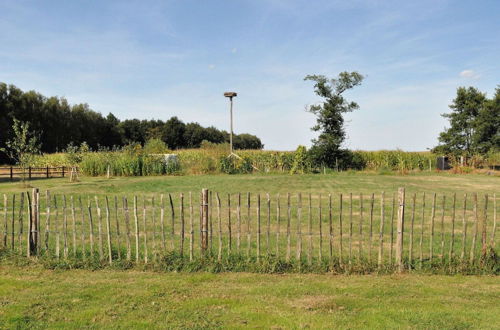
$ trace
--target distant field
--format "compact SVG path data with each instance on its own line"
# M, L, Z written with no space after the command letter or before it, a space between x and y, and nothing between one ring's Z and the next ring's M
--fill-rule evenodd
M161 273L104 270L95 272L82 270L51 271L29 266L19 267L4 265L0 268L0 328L44 328L48 327L67 328L181 328L185 329L208 328L312 328L371 328L466 329L500 329L500 307L498 303L500 284L498 277L405 275L399 276L270 275L238 273L215 274Z

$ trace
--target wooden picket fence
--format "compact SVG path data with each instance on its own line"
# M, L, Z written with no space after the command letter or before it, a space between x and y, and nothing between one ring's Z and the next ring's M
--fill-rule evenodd
M1 246L29 257L45 256L59 259L80 258L95 258L110 264L117 260L127 260L143 263L159 260L162 255L173 252L191 260L210 256L220 261L233 255L239 255L257 262L267 256L281 259L285 262L301 261L305 264L320 263L334 263L347 269L356 264L372 265L374 269L388 267L401 271L420 267L459 264L478 265L487 254L496 252L496 195L465 195L412 194L406 197L405 188L400 188L397 193L363 194L296 194L276 195L249 193L221 194L204 190L199 194L188 193L141 196L90 196L55 194L48 191L41 194L38 189L19 194L4 194L0 210L3 214Z

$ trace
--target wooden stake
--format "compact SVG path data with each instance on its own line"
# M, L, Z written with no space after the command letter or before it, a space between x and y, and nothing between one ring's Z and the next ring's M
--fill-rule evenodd
M135 233L135 258L136 262L139 262L139 224L138 220L137 203L137 196L134 196L134 213Z
M156 244L156 235L157 237L156 230L156 208L155 199L153 195L151 200L152 214L152 241L153 255L153 259L156 260L158 252Z
M260 194L257 194L257 261L261 260L260 259L261 251L261 226L260 207Z
M312 263L312 252L313 248L312 235L312 197L310 192L308 195L308 240L307 261L310 266Z
M171 211L171 248L173 252L175 249L174 243L175 239L175 212L172 197L170 193L169 194L169 199Z
M434 229L434 223L435 215L436 197L436 193L433 194L433 199L431 215L431 219L430 238L430 248L429 259L432 265L433 257L433 249Z
M380 208L381 212L380 221L379 240L378 259L378 266L379 270L382 266L383 258L383 249L384 231L385 211L385 192L382 192L381 197L381 204Z
M87 208L89 217L89 229L90 249L90 256L93 257L94 253L94 237L93 232L94 234L93 221L92 214L91 201L89 197L88 199L88 204ZM54 205L56 209L56 221L57 219L57 207L55 197L54 195ZM56 236L57 242L57 246L59 245L58 242L59 241L58 236L58 231L56 231L57 235ZM58 253L58 249L57 247L56 254Z
M269 193L266 193L267 201L267 218L266 237L266 250L268 257L270 254L270 236L271 216L271 204L270 197Z
M477 193L475 193L473 197L473 201L474 203L473 207L474 213L474 229L470 253L470 263L473 264L474 262L475 255L476 243L478 232L478 202Z
M103 247L102 232L102 218L101 209L99 206L98 200L97 196L95 196L95 200L97 213L98 219L98 245L99 259L102 260L104 259ZM137 208L136 211L137 213Z
M20 206L18 216L18 239L17 237L18 242L19 250L22 256L23 250L22 244L23 224L24 204L24 195L22 192L20 195Z
M374 193L372 193L370 201L370 209L369 228L369 243L368 260L371 265L372 258L372 254L373 236L373 220L374 204L374 200L375 198Z
M323 243L322 236L322 197L320 193L319 196L318 214L319 220L319 251L318 256L319 258L318 263L321 264L323 258L322 257L322 249Z
M280 199L280 195L278 192L277 197L277 201L276 199L277 205L276 213L277 223L276 242L276 256L278 259L280 255L279 250L280 236L281 214Z
M82 256L85 261L86 258L85 237L85 228L84 230L85 222L85 214L82 201L81 196L78 197L79 203L79 208L81 216L81 242Z
M126 197L123 197L123 203L125 219L126 240L126 260L131 260L131 234L130 221L128 205L128 201Z
M410 270L413 266L413 253L414 233L414 223L415 219L416 199L416 193L414 193L412 197L412 210L410 228L410 236L409 241L410 239L408 252L409 264Z
M56 258L59 259L60 257L60 234L58 221L59 216L59 212L57 202L57 195L53 195L53 203L55 211L54 222L54 229L56 236L56 252L55 250ZM91 255L93 255L93 247L91 247ZM91 217L90 213L89 216ZM31 227L30 230L31 232Z
M398 188L398 198L399 206L398 210L397 229L397 236L396 263L398 266L398 271L401 273L403 270L403 249L404 239L403 235L404 231L404 222L405 200L405 188Z
M353 227L353 204L352 193L350 193L350 197L349 202L350 200L349 211L349 260L348 262L350 266L352 263L352 247Z
M291 254L291 198L290 193L287 193L287 247L286 258L286 262L290 262Z
M395 205L395 196L393 192L392 197L391 217L390 222L390 256L389 258L391 266L392 265L394 258L393 260L394 253L393 255L394 245L394 225Z
M144 263L147 264L149 260L148 251L148 246L147 241L148 243L147 234L147 224L146 220L147 218L146 201L145 196L143 196L143 210L142 214L143 222L143 231L144 251Z
M116 232L117 244L117 249L118 259L121 259L121 238L119 221L118 210L118 199L116 195L114 197L114 203L115 213L114 211L115 217Z
M339 196L339 262L342 267L343 261L343 196L341 193Z
M232 229L231 212L232 214L231 207L231 194L227 194L228 218L228 255L230 255L232 251Z
M485 194L484 202L484 206L482 222L482 241L481 239L482 245L482 256L485 257L487 253L487 218L488 198L488 194Z
M497 216L496 199L496 194L493 194L493 225L491 234L490 243L491 248L495 248L495 241L496 223Z
M329 255L330 263L333 264L333 255L334 239L333 222L332 203L332 198L331 194L328 194L328 195L329 204L328 202L329 211Z
M15 207L16 195L14 192L13 197L12 207L11 224L11 249L14 250L15 248Z
M250 258L251 246L251 197L249 191L247 194L247 258Z
M420 238L419 245L419 258L420 268L424 267L423 266L423 242L425 226L425 214L426 196L424 191L422 198L422 205L421 224Z
M107 196L105 196L106 217L106 223L107 239L108 255L108 259L110 266L112 263L112 252L111 233L110 214L109 201ZM76 233L75 235L75 241L76 239Z
M440 260L443 265L444 262L444 248L445 244L444 231L444 225L445 209L446 197L444 194L442 197L442 202L441 221L441 243Z
M46 190L46 219L45 238L45 249L47 253L50 253L49 246L50 223L51 205L51 199L49 190Z
M452 216L451 223L452 227L451 230L451 237L449 255L449 262L451 266L452 262L454 255L454 248L455 230L455 226L456 206L456 193L454 193L453 197Z
M467 226L467 219L466 215L467 203L467 194L464 194L463 206L462 221L462 247L460 259L462 263L463 261L465 256L466 248Z
M240 254L241 236L241 193L238 193L237 204L237 253Z
M217 205L218 228L218 234L219 232L218 239L218 259L219 263L221 261L222 253L222 229L221 210L221 201L218 193L216 193Z
M33 207L31 198L29 192L26 192L27 197L28 201L28 217L29 217L28 221L27 246L27 257L30 257L32 254L32 241L31 235L33 220ZM5 228L4 237L4 247L6 247L7 241L6 243L7 237L7 228ZM5 210L5 226L7 226L7 210ZM7 200L6 202L4 198L4 206L8 205L7 204ZM4 197L5 199L5 194Z
M211 212L209 209L209 194L208 189L202 189L201 204L202 208L201 213L201 238L202 256L205 256L207 253L209 245L209 233L211 236L211 229L209 229L209 212ZM241 235L241 222L239 219L239 231ZM241 202L239 195L239 206ZM239 217L240 219L240 214Z
M361 265L362 259L362 254L364 238L363 235L363 196L360 192L359 198L360 198L359 208L360 212L359 221L359 236L358 255L358 260Z
M7 242L8 224L8 198L6 194L3 194L4 200L4 229L2 237L3 245L3 247L7 247ZM30 235L32 234L27 234Z
M77 237L76 228L76 217L75 213L74 198L72 194L70 197L72 224L73 252L73 256L76 257L77 248L76 247L76 235Z
M180 198L179 213L181 225L180 234L180 248L179 246L180 255L183 256L184 252L185 230L185 225L184 202L184 194L180 192ZM190 261L192 260L193 248L193 238L194 230L193 232L192 213L192 194L193 193L189 192L189 210L191 211L190 218L190 228L189 235L190 239L189 250Z
M161 231L162 249L162 253L164 253L166 249L166 245L165 228L164 223L165 207L164 196L162 193L160 196L160 227Z
M297 221L297 259L299 263L299 265L301 264L302 254L302 225L301 221L302 205L302 198L301 193L298 193L298 200Z
M68 241L67 214L66 209L67 211L67 204L66 197L67 196L63 195L63 206L62 210L63 216L63 254L65 259L67 259L68 255Z

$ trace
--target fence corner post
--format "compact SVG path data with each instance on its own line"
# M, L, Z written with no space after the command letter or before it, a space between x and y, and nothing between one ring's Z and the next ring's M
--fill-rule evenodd
M202 255L205 255L207 251L208 247L208 199L209 193L207 188L203 188L202 191L202 199L201 204L202 208L201 219L201 243Z
M404 221L405 195L405 188L398 188L398 199L399 205L398 209L397 228L396 264L398 265L398 272L402 273L403 269L403 243Z

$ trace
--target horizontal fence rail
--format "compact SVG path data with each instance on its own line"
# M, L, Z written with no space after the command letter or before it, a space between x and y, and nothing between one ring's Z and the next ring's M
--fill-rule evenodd
M73 169L64 166L56 167L48 167L50 166L42 167L31 167L23 168L11 166L4 166L0 168L0 178L8 178L13 181L16 178L24 178L28 179L37 178L63 178Z
M71 195L41 192L37 189L19 194L3 194L0 198L1 239L0 246L24 256L34 256L61 259L94 259L110 264L116 261L143 263L160 262L165 255L173 254L190 261L197 259L212 258L220 262L236 257L245 262L260 262L268 257L305 267L321 265L326 269L345 271L355 270L370 271L384 270L397 271L428 269L447 269L458 272L465 269L486 267L487 263L498 263L497 253L498 239L495 235L497 224L497 195L416 193L409 194L401 187L396 193L384 192L376 194L330 194L292 193L280 194L237 193L227 194L209 191L141 196Z

